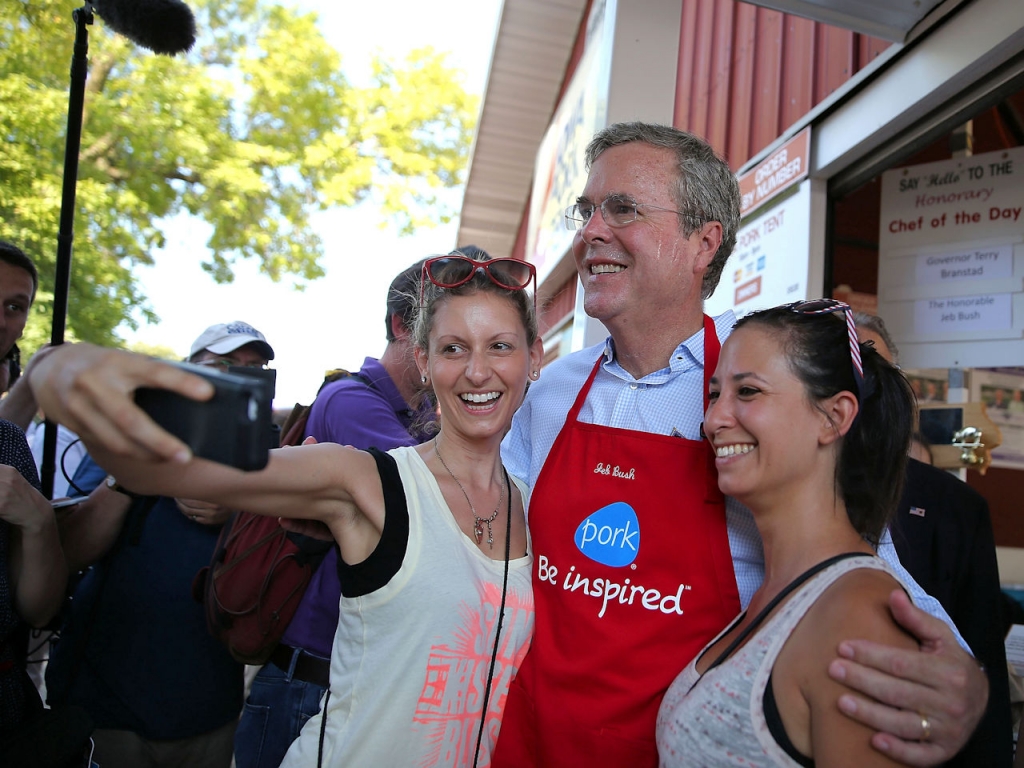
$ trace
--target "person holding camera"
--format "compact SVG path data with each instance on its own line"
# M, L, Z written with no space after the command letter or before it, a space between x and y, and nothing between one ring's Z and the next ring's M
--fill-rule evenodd
M235 725L243 702L243 667L207 629L203 606L192 598L192 579L210 561L222 526L233 510L225 506L162 495L142 496L129 492L88 456L72 481L91 495L61 520L61 538L72 570L87 569L74 590L71 606L51 655L46 677L50 704L71 703L83 706L95 720L96 761L105 768L186 765L197 768L227 768L231 762ZM225 369L230 366L264 367L275 355L262 333L244 321L212 325L193 343L188 362ZM180 495L187 498L187 484Z
M415 361L412 337L423 259L403 270L392 281L387 292L385 322L387 345L380 359L367 357L359 371L324 384L311 407L303 437L363 449L373 447L383 450L418 445L430 437L434 423L433 404L424 396ZM331 649L338 621L341 592L337 563L338 549L331 548L313 575L297 609L268 663L256 673L235 734L235 763L238 768L277 768L306 721L318 712L329 681ZM477 250L470 245L461 252Z
M537 277L532 264L514 259L475 260L457 252L425 261L420 283L414 354L421 384L432 386L440 410L439 431L430 442L382 453L326 443L272 450L266 469L249 473L192 456L185 444L160 428L130 401L138 387L160 387L200 401L212 396L210 383L161 363L123 352L83 345L64 351L35 371L31 383L46 411L75 429L131 487L153 493L189 492L202 498L264 515L324 522L339 547L340 617L331 654L330 687L319 714L308 721L285 758L284 766L402 765L487 766L498 733L509 687L529 646L533 628L532 559L525 518L526 486L503 470L499 446L530 381L538 378L544 347L537 331L535 297L527 290Z

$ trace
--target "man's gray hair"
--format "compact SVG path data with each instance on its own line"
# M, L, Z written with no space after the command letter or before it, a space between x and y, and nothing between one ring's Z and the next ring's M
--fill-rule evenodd
M898 348L881 317L857 310L854 314L854 320L856 327L871 331L877 334L889 349L894 362L898 362L899 354Z
M740 193L737 179L727 164L706 141L695 135L669 126L636 122L613 124L596 134L586 149L586 164L588 171L599 156L606 150L614 146L635 142L640 142L673 150L676 154L679 177L678 187L673 191L680 217L682 231L688 236L708 222L719 221L723 230L722 241L703 277L702 298L708 299L717 287L725 265L735 246L740 217Z

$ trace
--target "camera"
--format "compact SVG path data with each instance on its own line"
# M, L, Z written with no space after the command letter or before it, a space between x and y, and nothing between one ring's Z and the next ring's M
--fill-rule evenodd
M195 401L166 389L140 388L135 392L135 402L160 426L186 443L195 456L235 467L247 471L263 469L268 462L270 449L278 446L279 430L272 422L272 403L275 389L276 371L231 366L226 372L188 363L169 363L206 379L215 387L214 395L207 401Z

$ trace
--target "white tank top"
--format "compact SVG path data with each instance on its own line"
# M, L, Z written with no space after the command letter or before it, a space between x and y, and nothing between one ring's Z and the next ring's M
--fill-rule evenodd
M766 768L770 766L801 768L799 764L777 743L766 722L763 704L764 695L775 661L794 628L824 591L843 575L857 569L867 568L881 570L898 579L895 573L878 557L865 555L843 559L821 570L795 591L776 613L764 622L740 649L722 663L706 671L702 677L696 670L696 663L705 650L731 629L743 614L713 640L691 661L670 686L661 704L657 724L657 742L661 767L683 766Z
M340 599L340 618L332 652L327 720L324 743L323 766L472 766L502 593L504 560L491 560L460 530L434 478L414 448L398 448L388 452L397 463L408 506L409 540L401 567L386 585L367 595ZM487 767L496 740L508 688L528 649L533 630L534 606L531 585L532 555L510 560L505 610L478 764ZM281 768L316 767L323 708L320 713L309 720L286 756ZM516 482L525 501L528 490Z

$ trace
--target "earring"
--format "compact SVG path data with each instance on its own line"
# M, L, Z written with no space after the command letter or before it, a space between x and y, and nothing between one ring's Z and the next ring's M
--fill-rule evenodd
M428 379L426 375L425 374L420 377L421 384L426 385L428 381Z
M533 370L530 375L531 379L536 380L540 379L539 378L539 374L540 372L536 370Z

